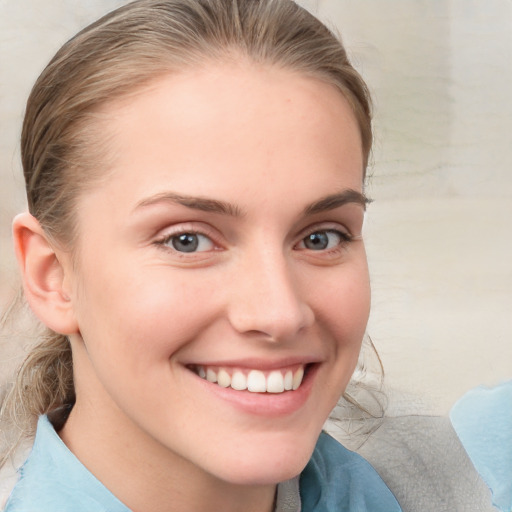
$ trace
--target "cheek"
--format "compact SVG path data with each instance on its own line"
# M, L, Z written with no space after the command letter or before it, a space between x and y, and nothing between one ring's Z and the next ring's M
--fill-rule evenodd
M333 268L330 274L317 281L316 293L309 295L314 306L316 319L320 337L329 355L326 371L318 381L319 393L323 401L323 411L326 416L330 413L346 389L357 363L369 316L370 302L370 290L368 272L365 260L359 261Z
M362 260L348 267L341 266L323 279L322 286L316 286L316 292L311 295L315 305L317 320L322 324L329 326L336 338L340 346L359 343L365 331L369 316L371 295L368 271L366 260Z
M165 364L170 357L185 344L198 335L216 314L218 308L215 302L215 294L194 280L190 280L176 272L155 269L135 276L123 276L122 272L112 273L104 279L92 279L90 285L84 287L81 299L80 329L91 356L98 353L97 363L123 360L128 373L141 373L144 369L159 361Z
M218 310L214 294L176 276L165 279L172 272L159 272L158 280L146 272L144 276L134 276L130 279L118 279L121 273L107 280L93 279L83 290L80 328L87 355L76 362L88 373L88 381L97 381L102 390L98 396L111 398L119 408L129 414L139 410L158 410L164 412L173 409L169 405L178 406L182 398L177 394L161 393L179 386L180 372L169 371L177 362L172 358L193 340L199 338Z
M349 271L339 272L335 279L331 279L325 289L320 303L317 308L317 319L321 325L325 326L324 335L332 341L332 361L335 368L332 377L337 383L332 387L337 389L333 396L336 402L348 383L357 363L363 338L366 330L370 308L370 286L366 262L362 261L360 265L355 266Z

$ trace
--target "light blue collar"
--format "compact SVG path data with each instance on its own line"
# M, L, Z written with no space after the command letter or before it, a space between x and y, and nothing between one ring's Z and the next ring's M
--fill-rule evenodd
M30 456L20 470L20 478L9 499L4 512L24 512L30 510L41 512L69 511L78 512L131 512L100 481L95 478L71 452L62 441L45 415L39 419L35 441ZM301 500L303 512L329 512L335 510L356 510L360 512L400 512L400 508L393 495L370 464L360 456L348 450L326 434L321 434L311 459L300 477L300 496L299 494L299 477L279 486L276 512L295 512L301 510Z
M472 461L475 467L491 490L494 505L503 512L511 512L512 508L512 380L491 389L480 387L467 393L453 408L450 415L453 426Z
M128 508L121 502L98 480L85 467L72 453L62 441L46 416L41 416L38 422L37 431L31 454L20 470L20 478L8 501L4 512L14 512L30 510L37 504L37 512L54 512L62 509L62 503L66 504L65 510L72 510L76 512L131 512Z

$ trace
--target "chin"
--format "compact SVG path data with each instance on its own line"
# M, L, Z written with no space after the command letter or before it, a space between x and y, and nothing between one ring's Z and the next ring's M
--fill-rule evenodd
M301 473L310 459L316 444L317 435L305 440L303 435L298 439L290 434L285 443L281 440L270 440L265 443L255 442L245 447L241 452L237 450L231 456L225 457L221 467L217 467L215 472L218 477L225 481L240 485L265 485L276 484L293 478Z

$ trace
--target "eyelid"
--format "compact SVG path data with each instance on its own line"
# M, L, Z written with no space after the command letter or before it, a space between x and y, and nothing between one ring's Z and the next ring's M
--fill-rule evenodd
M176 251L170 247L165 246L164 244L173 237L183 234L195 234L204 236L210 239L215 247L213 250L220 250L225 247L219 241L220 235L212 228L208 225L203 223L189 222L183 222L164 229L155 237L154 243L162 246L171 251L178 253L180 251ZM210 251L202 251L206 253ZM192 255L196 253L188 253ZM185 253L179 253L182 254L187 254Z
M320 222L309 226L301 230L297 237L298 241L300 241L309 235L316 232L320 231L327 232L331 231L334 232L339 232L344 238L351 239L358 238L358 236L353 235L350 229L343 225L339 223L333 222Z
M344 252L353 241L362 239L361 235L354 236L348 228L340 223L332 222L320 222L309 226L300 233L297 241L292 248L305 256L321 261L330 260L338 257ZM305 239L312 234L320 232L326 233L336 233L339 238L339 243L329 248L315 250L305 246Z
M339 230L331 229L318 229L313 231L309 234L302 238L295 246L297 249L304 250L314 250L307 247L306 244L306 239L310 236L316 233L324 233L334 235L338 238L339 242L333 247L328 247L324 249L319 249L314 252L327 252L332 251L338 249L342 246L352 241L353 239L351 236Z

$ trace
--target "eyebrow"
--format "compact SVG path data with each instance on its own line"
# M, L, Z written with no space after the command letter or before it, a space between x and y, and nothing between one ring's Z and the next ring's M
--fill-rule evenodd
M243 211L239 206L223 201L214 199L183 195L171 192L164 192L145 199L139 202L134 210L164 202L169 202L182 205L188 208L235 217L241 217L245 215ZM326 196L316 201L304 208L303 215L312 215L335 209L351 203L361 205L364 210L371 200L362 193L352 189L347 189L340 192Z
M366 211L366 206L372 201L362 193L352 189L347 189L337 193L329 195L311 204L304 209L304 215L311 215L320 213L338 208L347 204L354 203L362 206Z
M149 206L163 202L169 202L179 204L189 208L207 212L217 213L230 216L237 217L243 216L242 210L237 206L223 201L207 198L183 195L170 192L165 192L145 199L138 203L135 209L143 207Z

